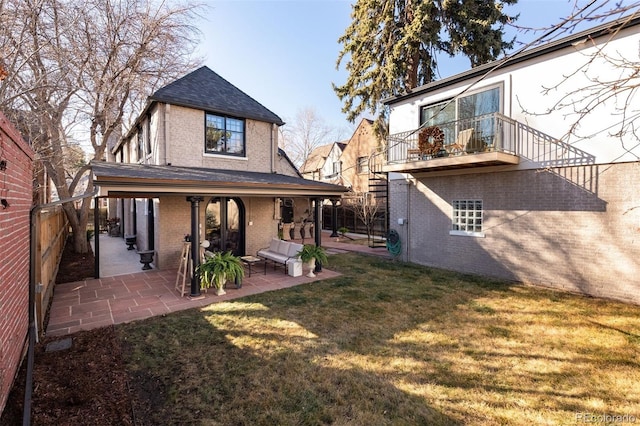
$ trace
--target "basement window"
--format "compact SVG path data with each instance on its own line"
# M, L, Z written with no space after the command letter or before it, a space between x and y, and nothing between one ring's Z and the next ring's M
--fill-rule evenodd
M467 236L484 237L483 228L483 204L482 200L454 200L452 203L452 228L449 235L458 235Z

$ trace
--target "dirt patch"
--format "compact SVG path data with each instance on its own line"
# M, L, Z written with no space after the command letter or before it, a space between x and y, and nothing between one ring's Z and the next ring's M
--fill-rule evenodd
M73 334L71 348L46 352L47 344L64 339L64 337L46 338L36 345L32 392L31 420L33 425L127 425L138 424L132 409L132 396L129 386L129 379L123 363L121 352L121 344L112 326ZM71 282L94 276L94 257L92 253L84 254L75 254L67 243L56 280L57 283ZM2 425L22 424L24 405L24 395L26 376L26 358L15 382L0 421Z
M90 245L88 253L78 253L74 252L72 242L70 239L65 246L58 272L56 276L56 284L78 281L88 278L93 278L95 275L95 269L94 256Z

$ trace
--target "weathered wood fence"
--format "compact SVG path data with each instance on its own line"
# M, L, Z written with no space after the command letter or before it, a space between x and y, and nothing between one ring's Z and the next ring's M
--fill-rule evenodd
M56 276L58 268L69 232L68 220L60 205L42 211L36 216L35 232L38 232L37 243L35 249L34 258L36 293L36 319L39 332L43 333L44 319L53 291Z

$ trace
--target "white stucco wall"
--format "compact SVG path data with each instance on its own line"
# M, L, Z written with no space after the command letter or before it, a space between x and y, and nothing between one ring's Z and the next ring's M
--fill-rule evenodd
M342 151L338 145L334 143L321 170L322 181L326 181L331 182L335 177L333 166L334 162L339 162ZM331 176L331 178L327 178Z

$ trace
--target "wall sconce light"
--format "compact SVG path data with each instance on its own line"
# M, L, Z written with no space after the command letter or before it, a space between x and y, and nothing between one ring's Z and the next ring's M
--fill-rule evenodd
M7 161L5 160L0 160L0 170L2 171L6 170L7 166Z
M5 209L9 207L10 205L6 199L1 199L0 202L1 206L2 204L3 209Z

